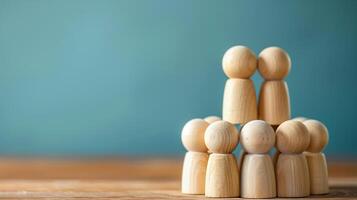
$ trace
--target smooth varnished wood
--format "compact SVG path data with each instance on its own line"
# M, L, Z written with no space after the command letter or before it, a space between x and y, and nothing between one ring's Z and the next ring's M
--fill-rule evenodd
M259 95L258 110L259 119L263 120L267 122L272 125L278 125L285 121L290 119L291 115L290 104L290 99L288 87L285 81L281 80L275 81L264 81L261 86Z
M249 79L228 79L225 86L223 101L223 108L222 115L223 119L230 122L234 124L243 124L252 120L257 119L257 105L256 94L253 81Z
M208 166L207 167L206 182L205 197L237 197L240 195L240 191L239 176L236 158L231 154L216 154L214 153L209 156Z

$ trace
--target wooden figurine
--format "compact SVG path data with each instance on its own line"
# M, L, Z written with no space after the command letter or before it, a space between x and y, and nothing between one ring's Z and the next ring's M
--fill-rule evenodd
M303 122L307 128L310 136L310 144L308 148L304 154L305 154L308 164L310 175L310 186L311 194L325 194L329 192L328 179L328 173L326 159L324 153L321 152L329 141L329 136L328 131L324 124L316 120L308 120Z
M287 76L289 72L291 67L291 63L289 55L282 49L278 47L270 47L265 49L259 54L258 67L259 72L265 80L261 86L259 97L258 107L258 111L259 119L263 120L267 122L272 125L279 125L283 122L290 119L290 100L287 83L283 79Z
M276 150L273 155L273 162L275 167L276 165L276 163L278 158L281 153L282 152L280 152L276 149L274 150ZM302 122L308 119L304 117L295 117L297 118L293 118L292 120L296 120ZM275 130L276 132L276 130L278 126L279 125L274 125L273 128Z
M277 128L276 135L276 147L281 153L278 158L276 166L277 186L278 197L305 197L310 195L310 185L309 170L306 158L302 153L307 149L310 141L310 138L307 127L301 122L296 120L288 120L283 123Z
M203 119L210 124L216 121L220 121L222 119L220 117L216 116L209 116Z
M222 63L224 72L229 78L226 82L224 93L223 102L223 120L228 121L234 124L243 124L247 122L252 120L257 119L257 109L256 94L253 81L249 78L256 72L257 62L255 54L248 48L244 46L234 46L227 50L223 58Z
M238 143L239 137L238 131L234 125L226 121L217 121L211 124L210 124L205 133L204 139L207 147L212 152L209 156L206 174L205 197L238 197L240 193L239 178L239 174L238 170L237 161L235 157L232 152L236 147Z
M183 145L188 151L185 156L184 161L182 175L182 193L189 194L204 194L205 190L205 180L208 157L207 148L204 141L204 135L209 123L202 119L193 119L186 123L182 131L181 137Z
M276 197L276 184L274 168L272 160L268 152L274 147L275 141L275 133L273 129L269 124L264 121L260 120L253 120L244 125L244 127L242 128L240 137L242 146L247 153L244 158L241 170L241 197L246 198L271 198Z

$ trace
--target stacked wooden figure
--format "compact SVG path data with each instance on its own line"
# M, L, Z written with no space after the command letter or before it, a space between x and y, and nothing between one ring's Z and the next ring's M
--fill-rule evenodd
M278 47L270 47L263 50L257 58L249 48L242 46L234 46L225 53L222 63L224 72L228 78L224 91L223 100L222 119L215 116L210 116L203 119L193 119L186 123L182 131L181 140L187 151L184 161L182 175L182 193L189 194L204 195L208 197L272 198L277 197L305 197L316 194L325 194L329 192L327 167L325 156L322 152L329 139L328 130L320 121L300 117L291 120L289 90L284 78L290 73L291 61L289 55L282 49ZM260 88L258 101L253 81L250 78L257 69L264 80ZM242 149L238 162L233 152L240 142ZM276 152L273 159L270 154L274 147ZM241 127L240 131L235 126L239 124Z

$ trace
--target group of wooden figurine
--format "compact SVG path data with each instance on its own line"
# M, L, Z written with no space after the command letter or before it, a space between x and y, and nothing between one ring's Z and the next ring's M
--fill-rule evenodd
M229 78L226 83L223 101L223 111L222 118L211 116L204 119L193 119L186 123L182 131L181 139L184 146L188 151L185 156L182 175L182 192L186 194L203 194L208 197L233 197L256 198L291 197L304 197L314 194L325 194L329 192L327 166L325 157L322 151L328 142L329 138L327 127L319 121L303 118L291 119L289 94L287 84L283 79L289 73L291 66L290 58L285 51L277 47L270 47L263 50L259 55L258 60L251 50L243 46L234 46L227 51L223 58L223 70ZM265 80L261 87L258 103L253 83L250 78L257 69ZM242 149L238 161L232 153L237 146L240 140ZM269 153L275 145L276 151L272 159ZM237 123L241 127L239 131L236 127Z

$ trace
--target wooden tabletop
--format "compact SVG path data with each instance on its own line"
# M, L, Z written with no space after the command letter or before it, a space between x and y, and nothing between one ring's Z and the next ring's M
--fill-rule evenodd
M132 159L127 158L77 159L22 159L4 158L0 160L0 199L143 199L201 199L205 196L197 195L184 195L180 193L180 181L182 162L182 158L167 159L141 158ZM357 162L329 161L329 168L331 192L327 195L314 196L305 199L357 199Z

